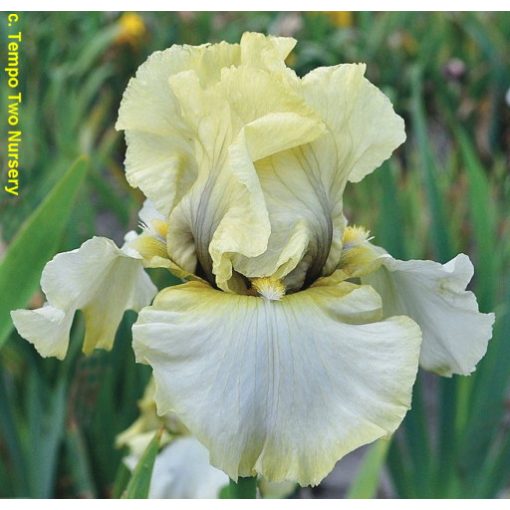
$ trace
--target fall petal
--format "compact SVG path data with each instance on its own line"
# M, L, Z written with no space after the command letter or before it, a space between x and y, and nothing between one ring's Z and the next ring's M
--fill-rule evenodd
M415 260L405 261L398 260L387 255L380 258L384 267L369 275L362 277L363 282L372 285L382 296L385 316L405 314L417 322L423 333L423 340L420 363L424 368L449 376L456 374L468 375L475 369L476 365L486 352L488 342L492 335L492 326L495 318L494 314L479 313L475 295L465 289L473 275L473 267L467 255L461 254L444 265L435 262Z
M35 310L16 310L11 312L11 316L14 324L20 335L34 345L34 346L42 357L54 356L62 360L65 356L67 351L69 340L69 334L72 322L73 315L52 306L47 305Z
M69 340L69 330L76 310L82 310L85 318L86 328L83 350L88 354L95 348L111 348L117 328L125 310L132 309L137 311L150 302L156 293L156 289L143 269L141 259L120 249L110 239L95 237L85 242L79 249L57 255L44 268L41 280L41 286L49 303L41 309L30 311L12 311L13 320L21 335L33 343L39 352L64 358Z
M409 406L412 386L416 373L420 340L420 329L408 318L400 317L378 322L381 304L378 295L369 287L359 287L349 284L317 287L283 297L281 301L268 301L258 297L234 295L218 291L197 281L162 291L152 307L143 309L134 328L134 348L138 361L149 363L154 370L158 411L163 414L173 409L190 430L210 450L212 463L234 479L259 473L269 480L296 480L303 485L317 483L331 470L338 459L357 447L392 432L399 424Z

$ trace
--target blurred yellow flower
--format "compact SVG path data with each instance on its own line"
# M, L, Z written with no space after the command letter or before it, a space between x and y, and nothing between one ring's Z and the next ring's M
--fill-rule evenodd
M352 26L354 19L353 12L349 11L327 11L328 16L335 26L343 28L347 28Z
M130 44L133 46L137 46L140 42L146 33L146 27L142 17L136 13L131 12L127 12L122 14L118 21L119 29L119 33L116 40L117 44Z

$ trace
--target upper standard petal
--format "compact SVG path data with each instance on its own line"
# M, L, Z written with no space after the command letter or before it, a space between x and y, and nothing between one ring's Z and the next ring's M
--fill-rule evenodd
M246 279L272 276L284 279L289 291L295 291L334 271L339 262L344 225L343 194L347 180L357 181L380 165L405 138L402 119L396 115L388 99L364 78L365 66L352 64L316 69L301 79L284 63L296 40L246 32L238 45L224 44L195 47L176 47L156 55L143 65L127 89L120 111L118 127L125 130L128 149L126 160L127 176L132 185L140 187L169 220L167 247L169 258L185 271L208 279L210 283L226 291L245 292L249 284Z
M324 127L318 116L310 109L299 95L283 81L262 69L241 66L223 70L220 81L208 88L203 88L193 72L180 73L171 80L171 85L180 102L183 115L195 131L196 155L198 177L189 191L171 213L169 219L168 251L172 259L181 265L185 262L183 256L194 250L197 264L211 282L226 290L233 274L237 261L247 258L258 257L259 276L273 272L272 261L266 261L263 254L272 250L268 245L271 232L271 224L264 195L254 161L312 140L324 133Z

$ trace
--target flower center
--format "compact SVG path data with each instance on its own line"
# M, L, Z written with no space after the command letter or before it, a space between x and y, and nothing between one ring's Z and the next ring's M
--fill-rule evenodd
M262 277L260 278L254 278L251 280L252 288L262 297L267 300L280 300L285 294L286 289L285 286L281 280L276 278L270 277Z

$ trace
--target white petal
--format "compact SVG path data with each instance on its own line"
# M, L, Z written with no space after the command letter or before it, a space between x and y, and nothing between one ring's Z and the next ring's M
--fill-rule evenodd
M182 437L175 440L158 454L155 461L150 487L149 498L166 499L199 499L204 498L213 499L218 498L220 490L230 482L227 475L209 464L209 455L207 449L194 438L190 437Z
M494 314L479 313L475 295L465 289L473 275L473 267L467 255L461 254L444 265L435 262L418 260L402 261L386 256L381 258L384 267L378 271L362 278L363 282L372 285L382 296L385 316L406 314L418 323L423 333L423 341L420 362L423 367L443 375L461 374L466 375L475 370L476 365L486 352L488 342L491 337Z
M156 384L156 401L161 415L173 409L193 434L210 450L212 463L234 478L258 473L273 481L294 480L302 484L316 484L332 469L336 461L355 448L394 431L408 409L419 356L420 331L414 322L404 316L376 323L381 312L380 297L369 287L359 287L346 283L335 286L321 285L283 297L281 301L268 301L258 297L235 295L215 290L197 281L168 289L159 294L153 306L143 309L133 329L135 353L138 361L149 363L153 367Z
M52 306L47 305L35 310L16 310L11 312L11 316L14 324L19 334L33 344L42 357L54 356L60 359L64 358L66 354L69 340L69 332L71 327L73 315Z
M152 201L148 199L146 199L143 204L138 214L138 216L143 224L150 227L154 221L165 221L165 216L158 211Z
M41 286L45 294L49 305L34 311L13 311L13 318L20 334L33 343L41 354L64 357L69 343L69 330L76 310L81 309L84 313L86 328L83 350L88 353L97 347L109 349L113 343L116 331L125 310L130 309L137 311L151 302L157 290L143 269L141 258L134 258L119 248L110 239L95 237L85 242L79 249L57 255L44 268L41 280Z

